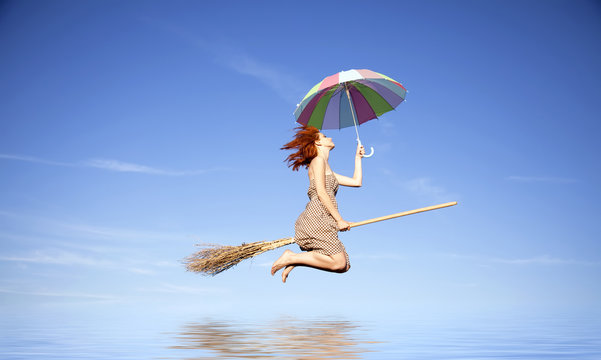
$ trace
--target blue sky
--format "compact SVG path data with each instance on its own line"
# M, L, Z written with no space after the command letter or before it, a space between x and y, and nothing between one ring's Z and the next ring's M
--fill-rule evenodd
M601 189L599 102L601 95L601 6L595 1L576 1L334 1L330 2L86 1L11 1L0 4L0 95L0 295L2 311L33 315L50 312L103 314L142 309L230 315L252 307L259 313L341 313L386 314L481 311L492 313L516 310L595 312L601 300L601 252L599 224ZM355 221L449 201L459 201L456 207L358 228L340 235L350 254L352 268L347 274L331 274L308 269L295 269L286 285L269 275L269 267L282 250L271 251L213 278L187 273L179 261L196 250L196 243L234 244L292 236L294 221L306 204L307 175L290 171L279 148L292 137L295 105L313 85L329 74L354 68L367 68L396 78L409 90L408 99L395 110L359 128L364 145L376 148L375 157L364 160L364 187L340 190L338 200L343 217ZM327 131L337 144L329 162L337 173L352 174L354 131Z

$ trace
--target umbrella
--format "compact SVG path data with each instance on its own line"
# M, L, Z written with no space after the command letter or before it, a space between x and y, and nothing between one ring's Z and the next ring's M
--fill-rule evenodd
M313 87L305 96L294 112L297 122L305 126L313 126L319 129L339 129L351 126L355 126L358 142L360 142L357 126L375 118L393 109L404 101L407 91L403 85L389 77L367 69L347 70L327 77ZM365 157L373 156L373 146L371 153Z

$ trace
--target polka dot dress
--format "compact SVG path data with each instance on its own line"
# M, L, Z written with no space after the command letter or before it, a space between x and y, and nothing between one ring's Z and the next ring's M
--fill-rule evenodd
M321 202L318 197L314 181L311 179L308 194L310 200L305 209L298 218L295 224L295 241L303 251L314 251L326 255L332 255L343 252L349 265L349 258L344 246L338 237L338 230L336 221ZM339 184L334 174L326 174L325 184L327 192L333 204L337 209L337 203L335 197Z

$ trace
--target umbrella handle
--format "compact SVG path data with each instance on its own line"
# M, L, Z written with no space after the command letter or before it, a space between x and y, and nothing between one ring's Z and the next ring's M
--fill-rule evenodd
M371 146L371 152L369 154L365 154L364 153L363 158L368 158L372 156L373 156L374 152L374 148L372 147ZM357 141L360 147L362 144L359 138L357 138Z

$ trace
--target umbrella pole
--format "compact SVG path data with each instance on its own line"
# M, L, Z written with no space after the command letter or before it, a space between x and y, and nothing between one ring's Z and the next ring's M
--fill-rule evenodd
M349 105L353 119L357 137L357 141L360 142L357 123L353 108L349 90L346 83L344 84L347 97L349 101Z
M354 125L357 137L357 141L361 146L361 143L358 131L358 126L351 99L349 90L347 85L346 83L344 84L347 97L349 101L349 104L354 123ZM372 146L370 154L363 155L363 157L367 158L372 156L374 152L374 150Z

